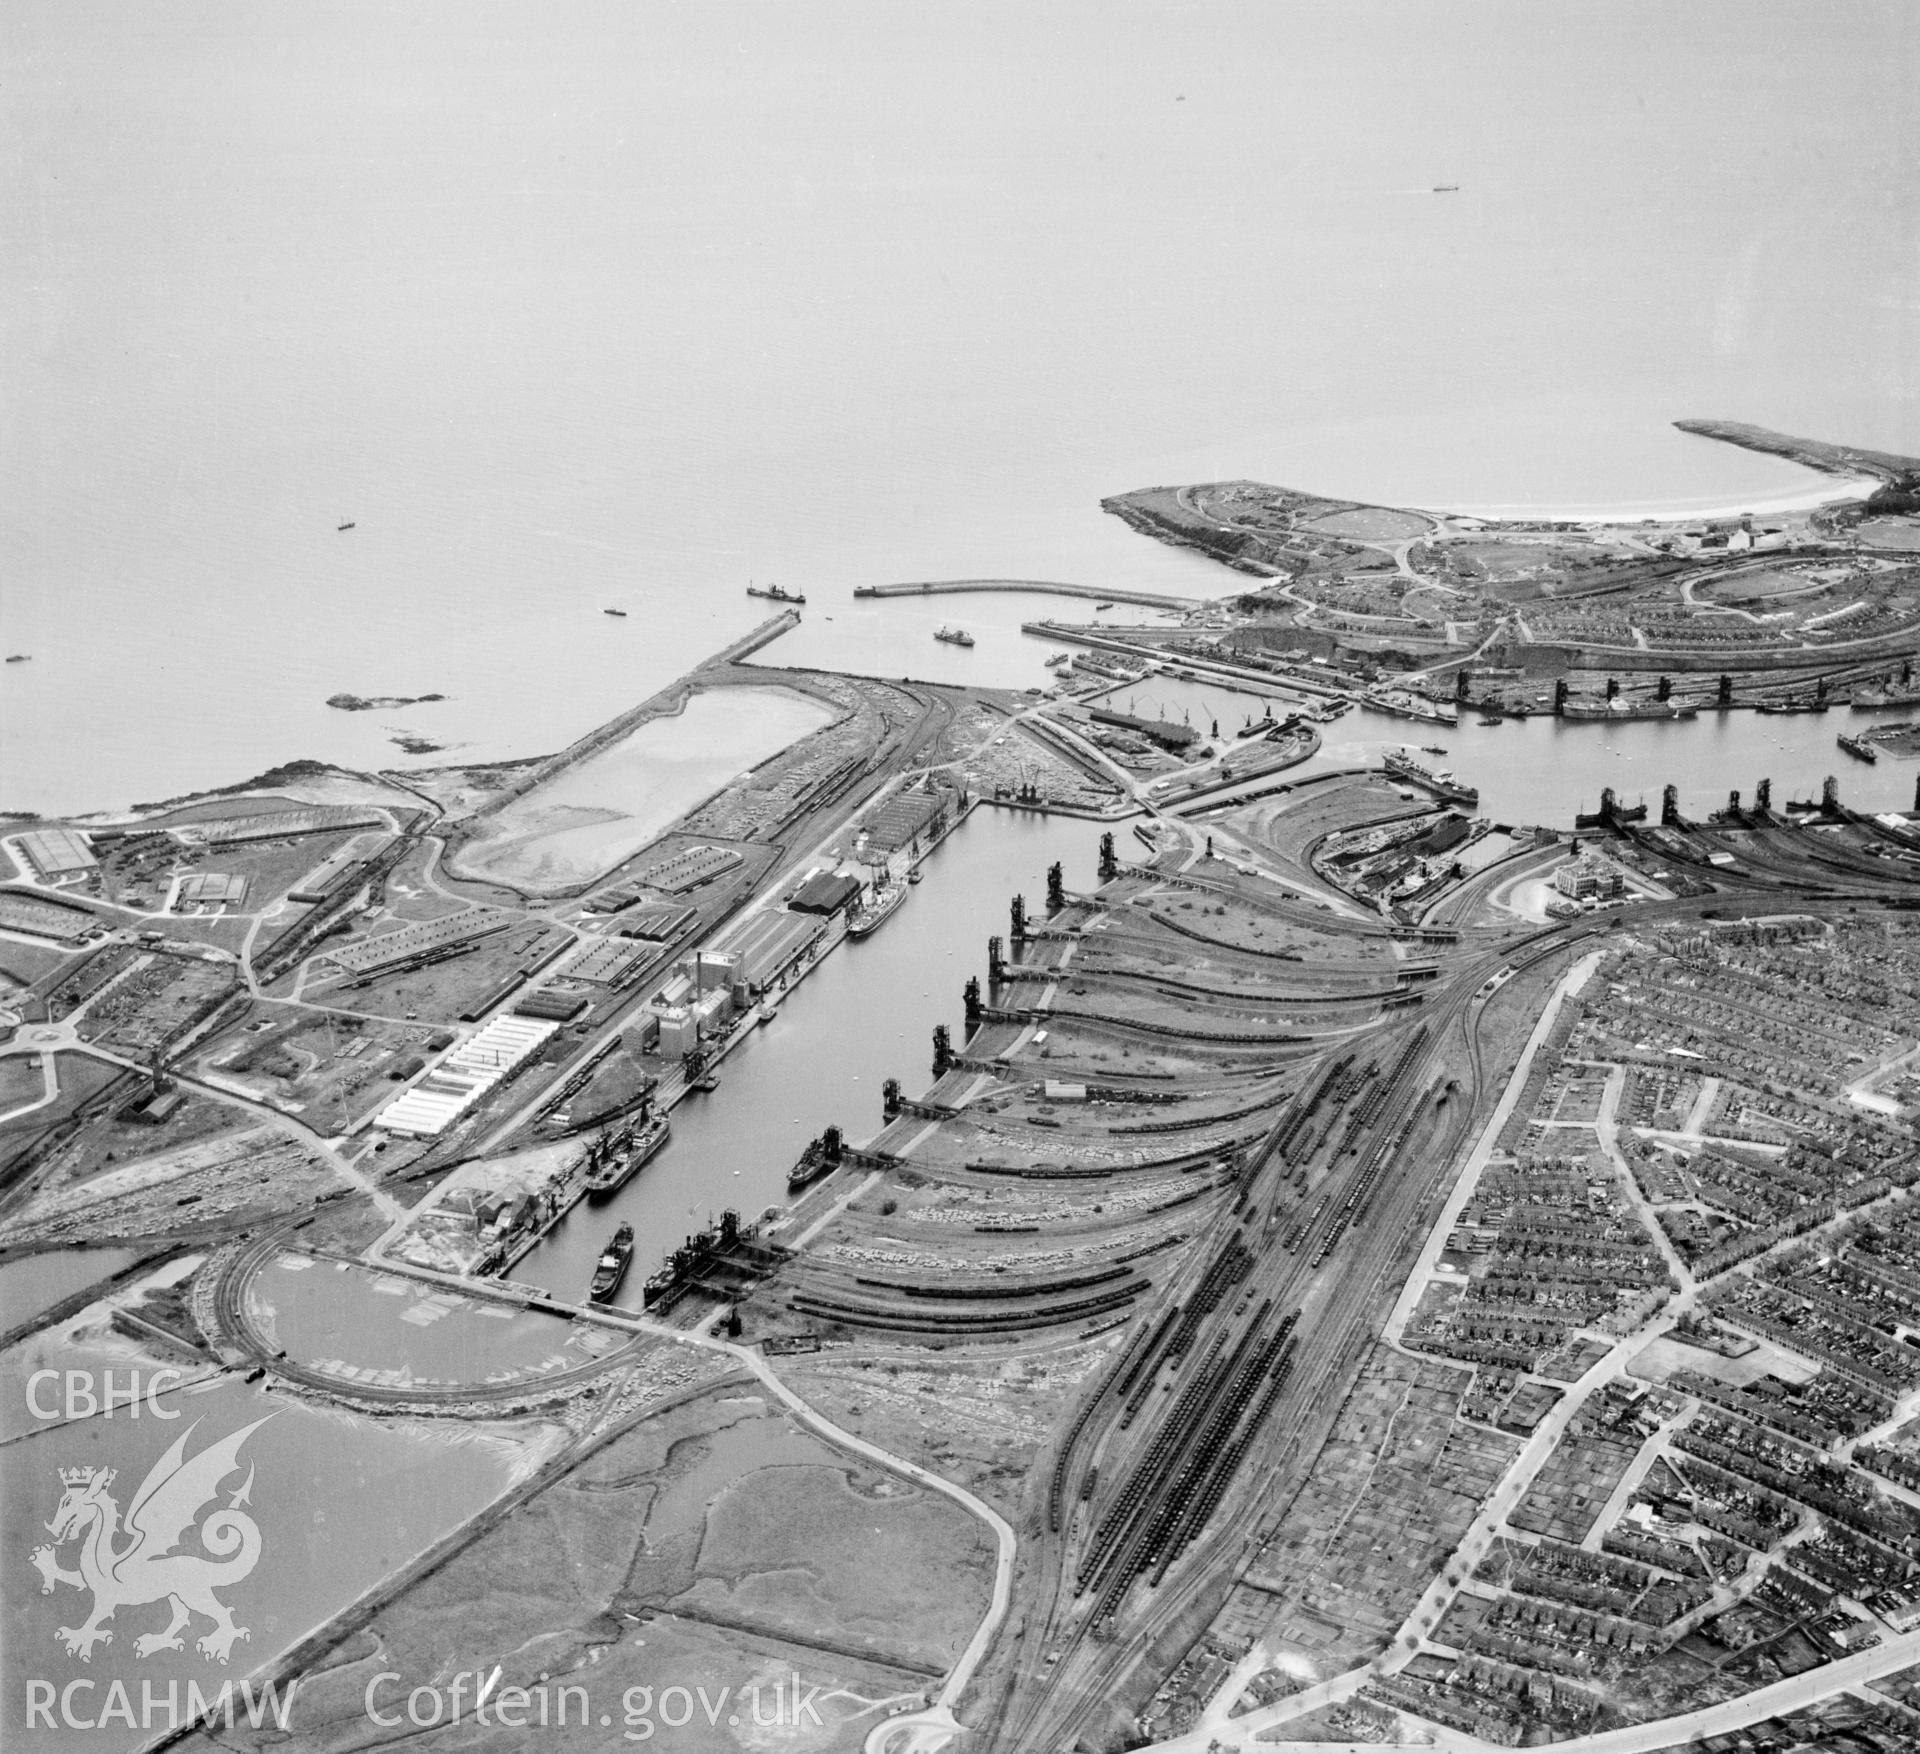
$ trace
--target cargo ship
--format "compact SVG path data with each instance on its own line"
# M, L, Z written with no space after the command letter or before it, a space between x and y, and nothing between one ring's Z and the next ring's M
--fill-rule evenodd
M1451 772L1430 770L1401 751L1388 751L1383 758L1384 771L1392 778L1420 786L1445 801L1477 807L1479 800L1478 788L1459 782Z
M1397 689L1378 693L1370 692L1363 697L1362 704L1371 709L1392 716L1421 722L1455 726L1458 722L1457 708L1450 703L1441 703Z
M1888 686L1857 690L1851 697L1851 707L1860 710L1865 710L1899 706L1906 707L1920 705L1920 690Z
M1759 702L1756 709L1759 714L1776 715L1812 713L1825 713L1828 709L1828 702L1823 699L1802 697L1795 699Z
M939 641L964 647L972 647L975 643L974 637L966 630L948 625L944 625L936 630L933 637Z
M1591 702L1568 700L1561 709L1561 717L1578 721L1622 721L1665 720L1695 716L1693 709L1680 707L1670 702L1630 702L1617 698L1610 702Z
M1837 738L1839 748L1855 758L1872 764L1877 762L1878 753L1874 745L1863 738L1841 733Z
M743 1223L737 1211L724 1209L716 1223L688 1237L644 1283L643 1308L662 1312L672 1308L683 1294L703 1288L711 1275L729 1274L750 1277L766 1272L779 1257L777 1252L757 1243L757 1227Z
M803 605L807 602L804 593L788 591L777 583L764 587L758 587L750 583L746 590L749 596L795 605Z
M883 882L874 889L868 899L850 915L847 931L850 938L862 939L878 928L904 901L907 891L906 886L889 881Z
M599 1303L607 1302L617 1291L630 1265L634 1244L634 1232L631 1225L623 1223L618 1227L595 1266L590 1283L589 1301Z
M811 1140L788 1175L787 1188L789 1195L796 1194L833 1172L840 1165L843 1148L841 1130L836 1126L829 1126L821 1135Z
M616 1133L604 1135L589 1148L583 1164L583 1182L589 1193L606 1193L621 1187L666 1144L672 1127L666 1111L653 1112L650 1099L639 1117Z

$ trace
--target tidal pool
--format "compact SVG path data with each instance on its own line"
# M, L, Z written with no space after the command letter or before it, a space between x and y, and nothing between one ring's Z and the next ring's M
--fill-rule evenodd
M168 1689L184 1708L189 1681L208 1697L250 1675L485 1506L551 1450L559 1429L375 1420L274 1394L225 1373L164 1387L133 1416L124 1404L111 1416L65 1418L69 1380L96 1390L111 1369L117 1399L134 1369L145 1383L162 1363L87 1326L99 1310L11 1350L0 1361L0 1390L10 1414L26 1412L26 1431L0 1444L0 1520L11 1578L0 1614L0 1674L10 1749L131 1750L167 1726ZM104 1627L114 1635L81 1661L60 1629L83 1630L96 1600L94 1562L82 1557L102 1536L122 1554L134 1543L128 1513L148 1482L181 1463L178 1555L190 1558L238 1630L224 1662L198 1645L219 1623L198 1611L181 1631L182 1648L139 1654L139 1639L164 1632L171 1618L165 1596L141 1597L139 1564L118 1566L135 1583ZM73 1682L86 1683L72 1696L77 1718L108 1721L91 1729L27 1722L30 1683L62 1692ZM82 1470L109 1470L82 1485L99 1502L63 1540L49 1527ZM39 1587L33 1555L47 1547L49 1563L84 1580ZM194 1475L194 1460L225 1442L231 1465L216 1460ZM34 1372L58 1371L35 1384L39 1408L61 1416L42 1420L27 1401ZM108 1707L117 1680L130 1704L129 1723ZM223 1547L215 1515L232 1515L232 1544ZM297 1694L289 1723L297 1738L300 1722Z

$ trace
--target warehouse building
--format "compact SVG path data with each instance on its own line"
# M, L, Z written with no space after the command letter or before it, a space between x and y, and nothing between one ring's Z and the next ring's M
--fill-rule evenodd
M787 904L793 912L829 917L844 910L856 901L861 891L861 885L857 879L828 872L817 872L807 878Z
M731 948L737 961L739 977L752 987L763 990L775 982L824 939L826 928L820 917L778 909L758 915L739 932Z
M409 925L356 942L327 949L326 958L350 974L367 975L505 931L516 923L513 916L493 910L471 909L464 912Z
M248 881L244 875L207 872L195 872L180 878L174 901L175 907L196 906L238 906L244 901Z
M889 855L945 827L958 805L959 793L946 787L903 792L876 809L864 824L869 850L878 855Z
M16 844L40 880L58 883L76 880L95 867L97 862L86 836L72 829L52 828L25 832L18 836Z
M684 894L743 864L742 854L732 849L703 845L696 845L652 865L639 873L635 881L646 887L674 895Z
M389 1131L429 1137L442 1133L454 1120L515 1071L558 1029L558 1023L548 1020L505 1015L493 1019L466 1041L451 1048L419 1083L385 1106L374 1124Z

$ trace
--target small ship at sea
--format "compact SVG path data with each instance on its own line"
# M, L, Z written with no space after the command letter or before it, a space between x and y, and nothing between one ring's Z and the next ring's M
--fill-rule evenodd
M943 642L969 648L975 645L975 638L964 629L947 625L935 630L934 639Z
M595 1266L590 1283L589 1302L605 1303L616 1293L630 1265L634 1244L634 1231L630 1224L623 1223L616 1230Z
M603 614L611 617L622 618L626 618L627 612L619 608L609 607L603 609Z
M806 598L803 592L790 592L775 582L763 588L750 583L746 590L748 596L795 605L805 605Z

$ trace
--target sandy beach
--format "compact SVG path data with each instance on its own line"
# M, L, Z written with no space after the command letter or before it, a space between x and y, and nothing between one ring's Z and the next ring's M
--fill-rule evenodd
M1471 517L1514 522L1634 523L1648 521L1677 524L1736 519L1744 515L1765 516L1808 510L1838 502L1865 498L1884 484L1872 476L1825 478L1803 489L1761 495L1735 504L1697 504L1690 502L1652 502L1637 506L1569 507L1513 505L1428 508Z

